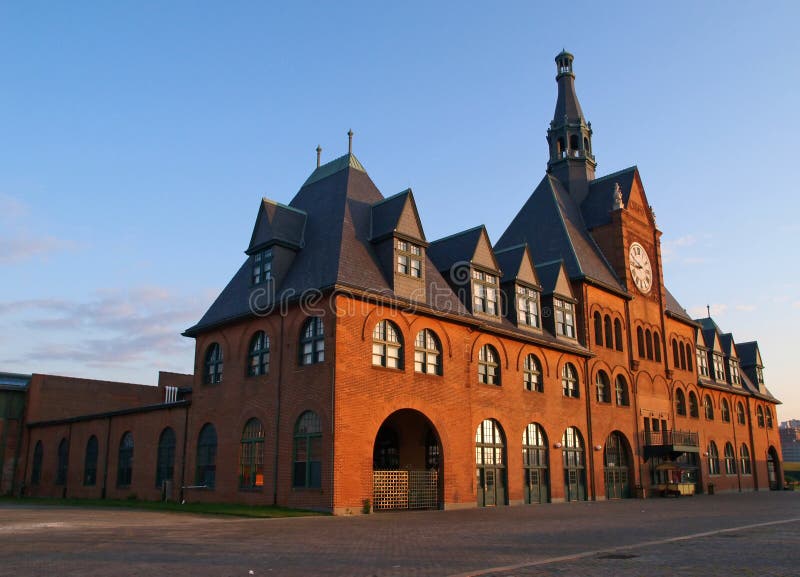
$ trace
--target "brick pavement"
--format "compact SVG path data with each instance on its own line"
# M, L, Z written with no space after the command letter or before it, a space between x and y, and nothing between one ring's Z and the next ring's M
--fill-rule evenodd
M457 576L517 577L537 575L575 575L629 577L672 575L700 576L722 575L799 575L800 493L764 493L702 496L678 499L634 500L440 512L393 513L356 517L325 517L261 520L113 510L0 505L0 575L31 576L153 576L162 574L179 577L320 576L384 577L393 576ZM681 538L698 534L706 535L689 539Z

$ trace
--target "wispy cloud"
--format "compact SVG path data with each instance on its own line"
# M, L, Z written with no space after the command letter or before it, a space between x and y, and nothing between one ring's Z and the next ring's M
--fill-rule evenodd
M0 220L5 221L12 222L18 219L25 217L28 213L30 209L28 205L22 201L12 196L6 194L0 193Z
M734 307L737 311L748 312L752 312L756 310L757 309L756 305L750 304L739 304Z
M666 263L670 262L690 265L703 264L709 262L708 257L699 255L684 254L691 251L691 247L697 247L700 242L705 241L711 238L711 234L704 234L699 237L693 234L689 234L673 239L666 239L661 242L661 252L662 260Z
M108 289L99 291L89 300L46 299L24 300L0 304L0 314L18 316L20 325L32 330L38 335L37 344L21 355L20 361L69 361L107 367L144 361L156 355L162 358L191 350L192 342L180 336L181 332L198 320L208 303L204 296L174 294L164 287L144 286L126 290Z
M61 239L45 234L35 234L35 225L31 224L30 217L31 209L29 205L17 198L6 194L0 194L0 223L4 224L0 238L0 264L7 264L23 262L35 258L45 258L55 253L65 251L72 251L80 248L78 244L66 239Z

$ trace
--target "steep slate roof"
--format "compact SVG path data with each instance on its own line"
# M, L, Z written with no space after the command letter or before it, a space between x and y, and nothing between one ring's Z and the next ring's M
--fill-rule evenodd
M751 367L757 365L758 359L757 355L758 349L758 345L757 341L748 341L750 342L737 343L736 347L739 355L740 362L742 367Z
M414 197L410 188L406 190L385 199L372 206L370 239L374 240L389 235L396 231L407 202ZM421 232L423 230L419 220L417 223ZM421 239L424 240L424 232Z
M586 227L591 229L611 222L610 212L614 203L615 184L619 184L621 189L623 204L627 207L635 177L638 170L637 166L633 166L591 181L589 185L589 193L581 204L581 211Z
M262 295L257 301L261 308L283 299L294 298L307 291L325 289L337 284L385 294L393 294L380 268L370 240L370 229L373 205L384 200L359 161L350 153L316 169L285 209L295 214L305 215L304 248L298 251L284 279L279 279L280 283L274 295ZM255 290L262 291L264 287L251 285L249 259L243 264L199 322L183 334L193 337L204 329L253 314L251 310L251 293ZM429 303L435 301L439 308L457 314L468 313L428 258L425 267Z
M667 312L680 319L694 324L696 322L690 318L688 313L677 300L668 289L665 288L666 297L665 306Z
M304 243L305 226L307 217L306 213L291 207L263 198L251 238L250 246L246 252L250 253L260 247L272 242L302 249Z
M554 293L556 289L560 272L564 261L558 260L536 265L536 272L541 284L543 294L548 295Z
M522 244L510 248L494 251L500 269L503 273L501 283L513 282L519 277L520 270L523 265L526 258L526 249L528 248L526 244ZM533 267L534 277L536 274L535 267Z
M496 244L497 250L524 243L528 244L535 264L563 260L569 278L591 279L615 291L628 294L626 290L588 232L577 204L557 179L546 174Z
M428 248L428 255L436 266L441 271L449 271L452 265L459 262L470 263L475 255L477 245L485 230L483 225L478 226L431 242Z

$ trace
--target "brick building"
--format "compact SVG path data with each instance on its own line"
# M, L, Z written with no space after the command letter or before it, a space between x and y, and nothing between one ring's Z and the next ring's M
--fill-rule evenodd
M384 198L352 152L315 168L288 206L262 199L243 264L201 320L184 334L197 342L193 376L162 374L159 388L73 382L34 374L28 389L27 436L21 450L19 482L30 495L171 497L317 508L347 514L371 508L445 508L617 498L655 491L670 466L697 490L742 491L778 489L782 477L774 398L764 386L758 343L737 343L709 318L692 320L664 285L659 231L637 167L596 178L591 124L586 121L575 92L572 54L556 56L558 93L554 117L547 131L549 170L494 246L482 225L442 239L428 241L410 189Z

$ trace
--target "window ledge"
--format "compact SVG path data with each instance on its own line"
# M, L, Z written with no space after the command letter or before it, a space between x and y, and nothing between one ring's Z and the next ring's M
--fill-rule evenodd
M397 368L387 367L380 365L376 365L372 364L371 367L378 370L391 372L394 373L402 373L406 371L402 368Z

